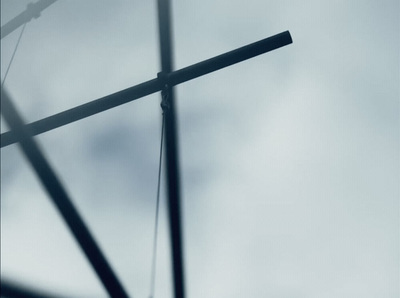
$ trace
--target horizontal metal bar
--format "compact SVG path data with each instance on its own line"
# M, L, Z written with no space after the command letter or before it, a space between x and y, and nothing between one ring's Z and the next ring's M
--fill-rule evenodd
M123 90L101 98L78 106L26 125L25 128L28 134L32 136L43 133L68 124L121 105L161 90L162 83L161 85L157 78ZM10 145L19 141L18 137L12 131L1 133L1 148Z
M25 23L29 22L32 18L37 18L39 17L41 12L56 1L57 0L41 0L35 3L29 3L27 6L26 10L21 13L5 24L1 27L1 39L8 35Z
M156 78L90 102L37 121L27 124L25 129L29 135L33 136L76 121L143 97L159 91L163 88L163 81ZM184 68L172 72L166 75L169 86L174 86L201 76L259 55L265 53L292 43L292 39L289 32L287 31L281 33L226 53ZM20 141L12 131L1 134L1 148Z
M1 112L5 120L9 126L19 137L20 141L19 143L23 152L36 173L39 179L68 226L89 261L111 297L128 297L117 278L90 232L71 200L63 186L38 146L33 138L28 135L24 129L23 121L14 106L7 93L2 88L1 93Z
M170 73L167 77L169 81L170 85L177 85L179 84L232 65L254 57L279 48L292 43L292 39L289 30L281 33L248 45L239 48L212 58Z

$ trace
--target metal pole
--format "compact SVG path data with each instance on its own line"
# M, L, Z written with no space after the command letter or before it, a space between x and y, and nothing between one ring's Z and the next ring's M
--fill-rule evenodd
M222 54L173 72L168 75L169 85L174 86L193 79L221 69L271 51L290 44L293 42L289 31L285 31L275 35Z
M28 135L24 129L23 121L19 115L7 93L2 88L1 93L1 112L9 127L19 136L21 149L32 166L38 177L67 224L88 259L111 297L128 297L107 261L72 202L66 191L39 148L35 141Z
M35 3L29 3L27 6L26 10L24 11L1 27L1 39L8 35L19 27L28 22L33 18L35 18L35 19L39 17L41 12L56 1L57 0L41 0Z
M50 294L51 293L44 293L43 291L26 287L9 281L5 281L4 279L1 280L0 291L0 295L1 297L12 298L22 298L20 297L29 298L61 298L62 296Z
M163 87L168 99L168 108L165 112L165 136L167 172L168 209L169 217L169 223L172 253L173 269L174 291L176 298L181 298L185 297L184 292L184 269L182 239L181 214L180 207L180 180L179 173L178 150L177 146L178 140L176 130L175 99L172 86L166 81ZM162 74L167 75L172 72L173 68L172 51L173 53L172 45L170 7L170 0L158 0L158 12L161 64Z
M209 59L169 73L164 73L164 81L156 78L101 98L45 118L26 125L26 130L29 135L33 136L79 120L118 106L162 90L164 82L167 81L170 87L174 86L226 67L243 61L287 45L292 43L290 32L286 31L276 35L242 47ZM17 136L12 132L1 133L1 148L19 141Z

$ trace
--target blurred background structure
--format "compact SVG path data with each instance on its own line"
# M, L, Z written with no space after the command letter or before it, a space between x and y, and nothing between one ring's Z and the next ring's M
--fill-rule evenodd
M181 85L176 88L182 177L182 213L187 297L235 297L252 296L297 297L399 297L399 252L399 5L397 1L366 1L362 6L347 2L309 1L305 3L253 1L203 1L199 3L173 3L175 70L289 29L296 40L295 44ZM68 189L77 207L130 295L137 297L147 296L150 274L161 120L158 95L154 95L35 137ZM136 3L129 1L57 1L26 26L5 86L26 121L31 122L154 78L160 68L156 2ZM11 144L1 150L1 275L34 287L69 296L101 297L106 295L81 252L16 146ZM172 297L171 261L169 248L166 198L162 195L156 290L156 297ZM1 75L2 81L19 35L19 29L1 40ZM24 10L29 2L1 0L2 25ZM9 129L2 121L2 134Z

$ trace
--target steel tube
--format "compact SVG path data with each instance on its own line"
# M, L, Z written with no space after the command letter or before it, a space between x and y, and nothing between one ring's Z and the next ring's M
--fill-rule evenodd
M5 120L14 133L19 136L21 149L36 173L39 179L71 231L73 235L93 267L98 276L111 297L128 297L123 288L91 234L89 230L73 204L69 196L58 178L33 138L28 135L24 129L23 121L6 92L2 88L1 93L1 112Z
M292 43L292 39L289 31L286 31L264 39L242 47L203 61L198 63L173 72L168 75L168 81L173 86L221 69L246 60L265 53L274 50Z
M168 107L164 112L165 122L165 137L166 159L166 171L169 227L170 233L174 290L175 298L184 298L184 271L183 248L180 200L180 177L179 170L178 149L177 126L174 90L168 79L164 82L167 86L164 85L164 91L167 95ZM173 57L171 21L171 6L169 0L158 0L158 18L161 62L162 75L166 76L173 71ZM160 81L166 78L160 75Z
M107 110L129 102L161 90L161 85L158 79L154 79L140 84L92 101L64 111L26 125L25 128L28 135L32 136L43 133L68 124L88 117ZM17 135L11 131L1 134L1 148L19 141Z
M2 277L0 288L0 293L1 297L12 298L22 298L20 297L29 298L61 298L65 296L56 295L49 293L47 293L41 290L35 289L5 280Z
M30 136L39 134L76 121L117 106L151 94L159 91L163 88L163 84L160 80L156 78L90 102L62 112L34 122L26 125L26 130ZM226 53L184 68L166 74L169 86L174 86L179 84L243 61L261 54L265 53L292 43L290 32L286 31L281 33ZM6 132L1 135L1 147L5 147L18 141L18 139L14 133L10 132Z

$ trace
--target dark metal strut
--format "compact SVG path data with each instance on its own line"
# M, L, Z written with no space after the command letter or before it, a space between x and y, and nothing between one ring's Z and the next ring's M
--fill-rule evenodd
M226 67L243 61L287 45L292 43L292 39L289 30L278 34L209 59L178 70L169 72L165 71L165 78L162 80L156 78L137 85L73 108L31 123L25 126L26 132L31 136L37 135L59 127L93 115L140 98L162 90L166 81L170 87L174 86ZM17 142L19 140L16 134L11 131L1 134L1 148Z
M7 93L2 88L1 93L1 112L6 122L18 137L23 152L60 213L94 269L106 289L111 297L129 297L126 293L100 249L95 241L86 225L76 209L66 191L58 178L36 143L25 131L23 121L14 106Z
M7 281L3 278L1 279L0 290L0 295L1 297L10 298L61 298L64 296L54 295L50 293L44 292L38 289L35 289L17 284L13 282Z
M163 92L167 94L168 101L167 104L168 107L164 114L165 120L166 171L168 202L169 225L171 244L173 279L175 298L184 298L184 272L183 249L180 201L180 187L178 150L178 146L175 100L173 86L167 78L173 69L173 53L171 31L171 16L170 18L171 9L169 0L158 0L158 19L160 47L161 65L162 73L159 77L164 87Z

